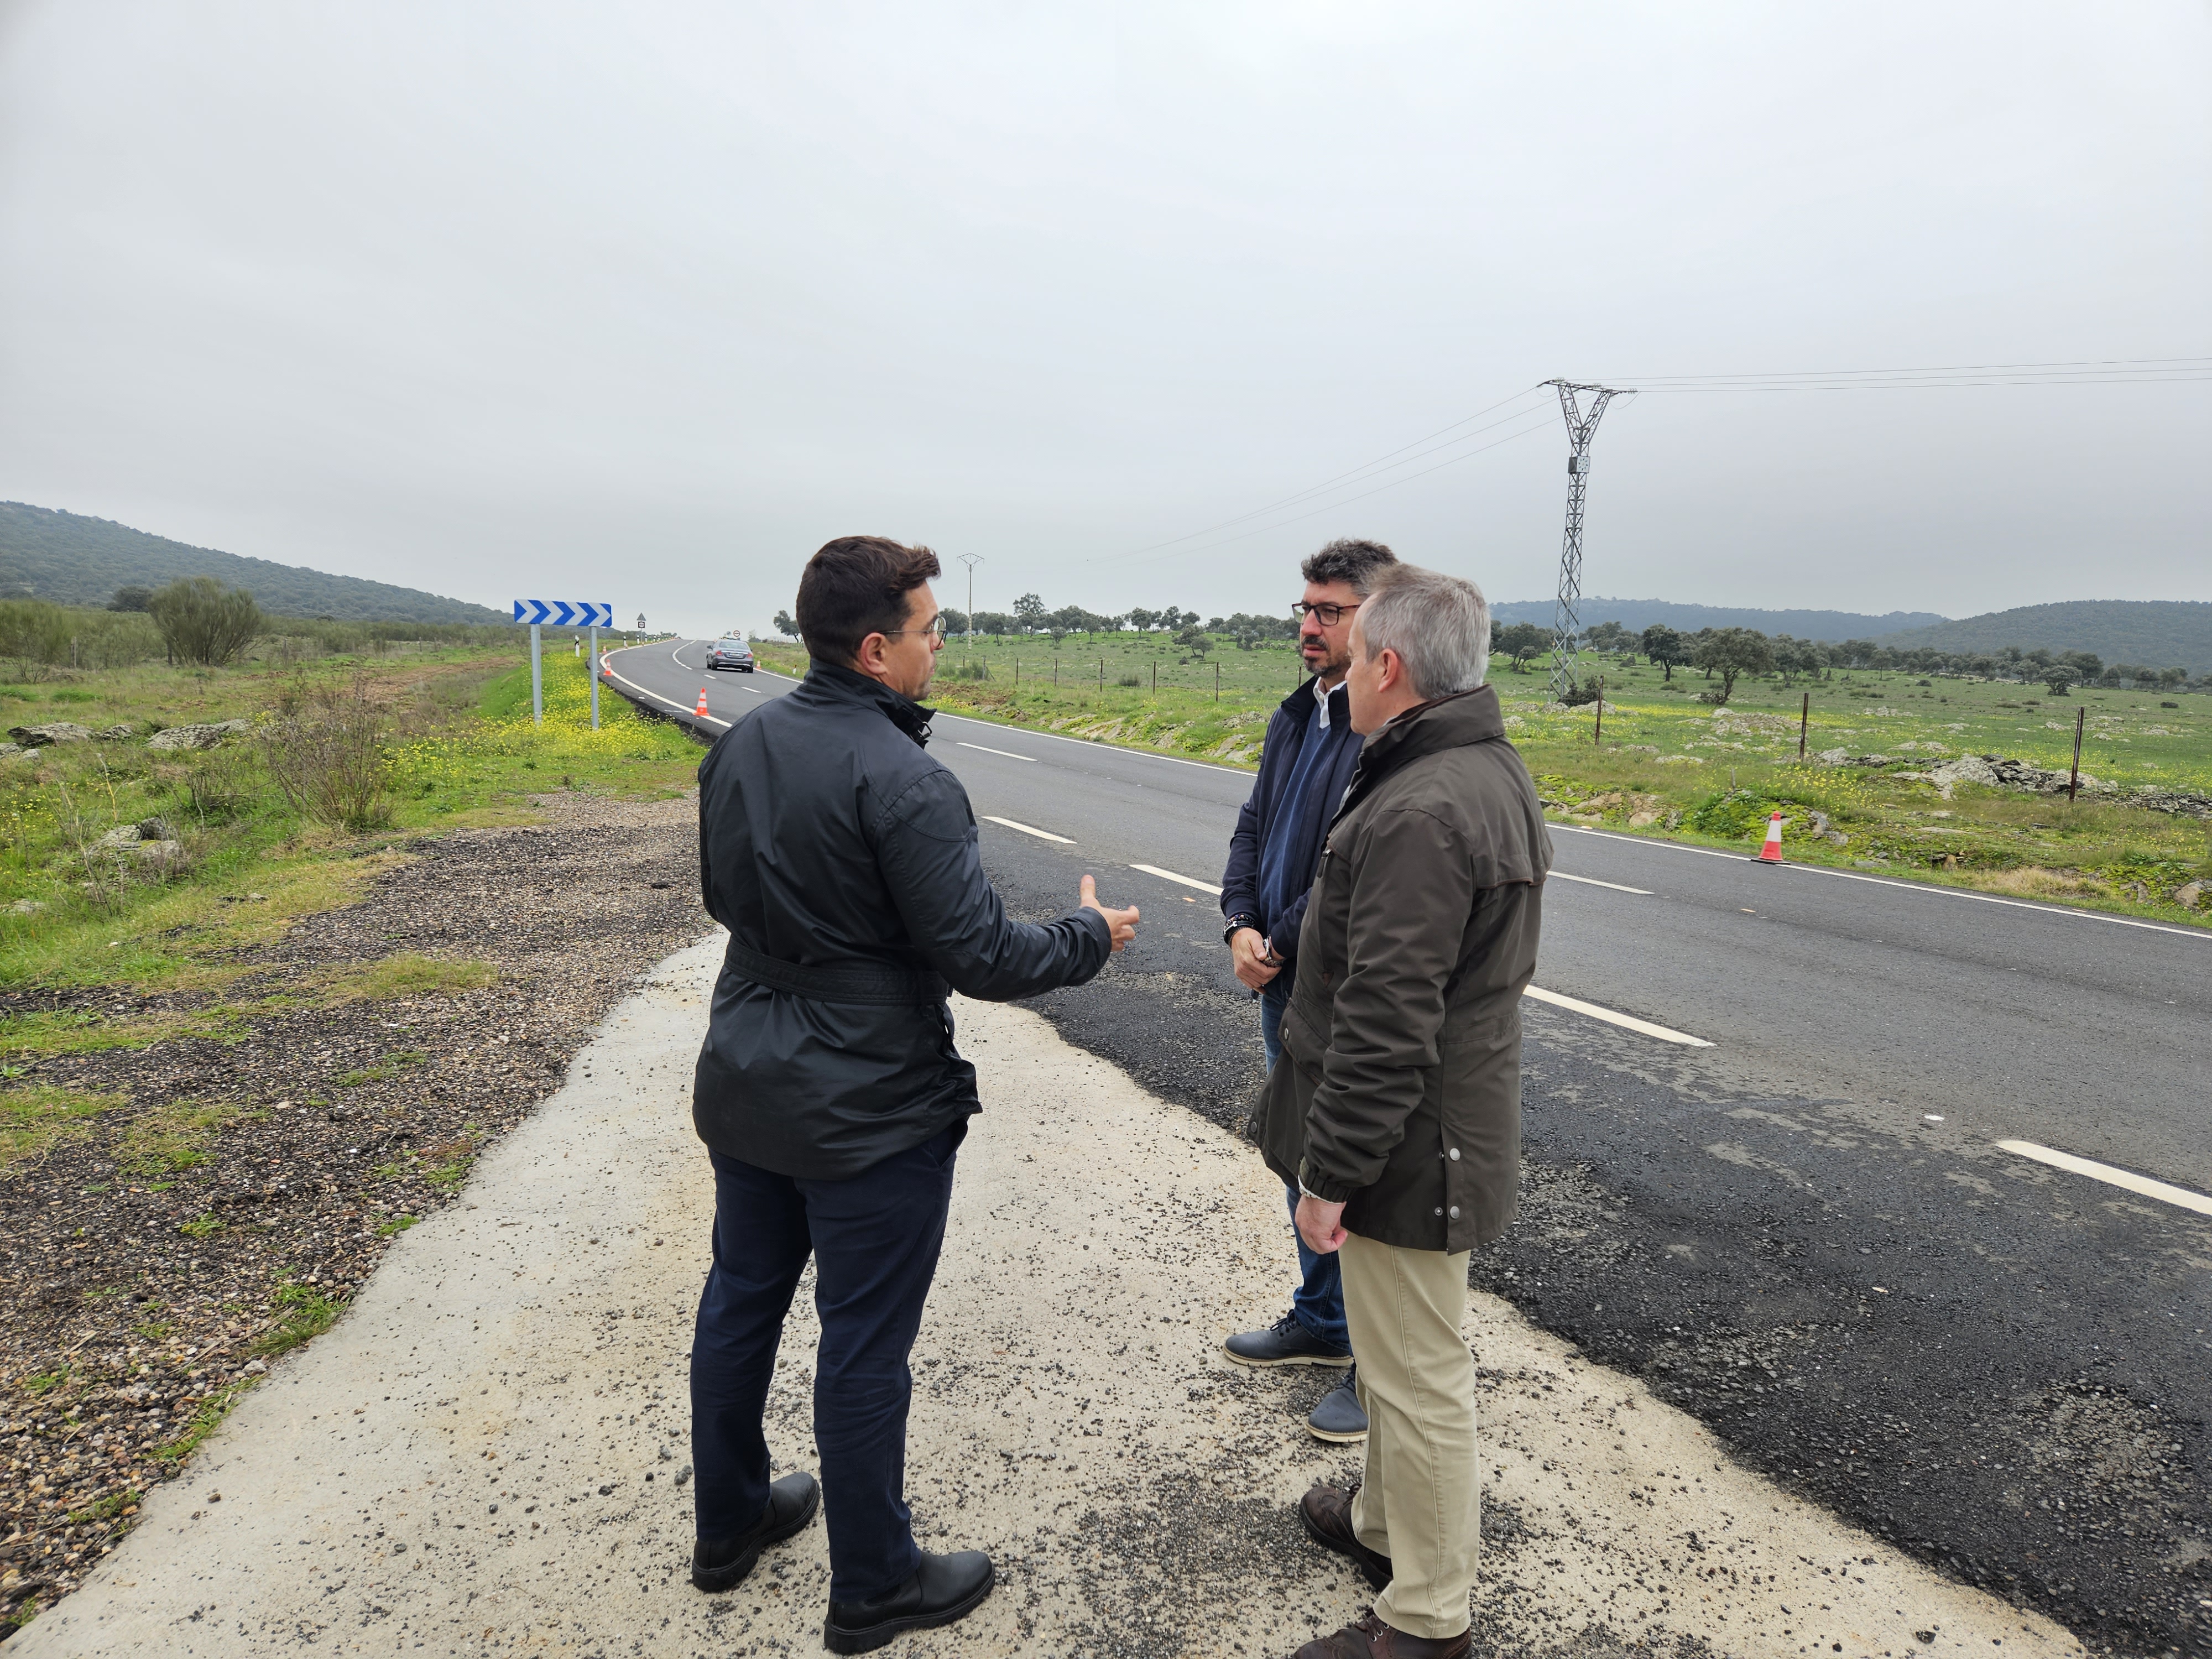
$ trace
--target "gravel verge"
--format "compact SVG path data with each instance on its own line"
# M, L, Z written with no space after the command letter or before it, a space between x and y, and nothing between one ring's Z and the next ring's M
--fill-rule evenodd
M0 1176L0 1248L15 1286L0 1346L0 1633L66 1595L135 1523L145 1495L180 1472L200 1440L279 1354L327 1327L403 1231L452 1201L479 1153L554 1091L593 1026L646 968L705 927L696 900L695 807L688 799L634 804L563 794L540 799L541 824L413 842L357 905L306 920L279 941L239 953L246 974L217 994L25 993L0 1000L0 1013L48 1012L93 1024L179 1020L222 1005L246 1016L201 1020L202 1033L11 1067L32 1082L121 1097L72 1138Z

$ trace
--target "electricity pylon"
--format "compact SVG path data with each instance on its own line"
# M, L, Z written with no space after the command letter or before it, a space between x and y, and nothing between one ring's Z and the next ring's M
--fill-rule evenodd
M1584 501L1590 462L1589 447L1601 415L1612 398L1633 391L1553 380L1546 383L1557 388L1571 446L1568 463L1569 487L1561 568L1555 614L1551 691L1553 701L1562 701L1577 688L1577 647ZM1578 410L1577 393L1596 394L1586 416Z

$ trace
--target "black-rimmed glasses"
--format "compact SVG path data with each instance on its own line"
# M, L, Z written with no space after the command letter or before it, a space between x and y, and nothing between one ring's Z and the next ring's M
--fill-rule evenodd
M1300 602L1291 606L1292 615L1303 620L1309 614L1315 616L1324 627L1333 627L1338 624L1348 612L1358 608L1360 602L1356 601L1347 605L1324 602L1316 604Z
M919 629L907 629L884 630L886 634L897 635L910 633L921 633L932 635L941 641L947 635L948 627L945 615L940 611L929 623Z

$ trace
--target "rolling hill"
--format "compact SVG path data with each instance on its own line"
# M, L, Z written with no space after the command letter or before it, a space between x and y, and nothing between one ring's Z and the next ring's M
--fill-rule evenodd
M1658 623L1687 634L1708 628L1745 627L1771 635L1782 634L1826 642L1872 638L1947 623L1940 614L1897 611L1879 615L1809 610L1768 610L1674 603L1654 599L1637 600L1587 598L1578 609L1584 627L1614 620L1635 633ZM1503 623L1533 623L1549 628L1554 617L1553 599L1494 605L1492 614Z
M2182 666L2198 676L2212 673L2212 602L2084 600L2018 608L1882 634L1881 643L1905 648L1924 647L1951 652L1996 652L2008 647L2095 652L2106 664L2126 663L2153 667Z
M13 502L0 502L0 597L31 596L76 605L103 605L120 586L135 584L157 587L178 577L207 575L251 591L264 611L278 615L347 620L483 624L510 621L501 611L422 591L185 544L100 519Z

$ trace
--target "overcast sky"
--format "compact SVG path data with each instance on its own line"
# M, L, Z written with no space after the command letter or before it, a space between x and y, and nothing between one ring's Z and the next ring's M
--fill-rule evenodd
M1250 516L1557 375L1631 386L1653 377L2183 357L2212 351L2212 21L2198 0L1796 5L909 4L251 4L0 0L0 496L111 518L180 540L504 605L518 595L596 599L687 631L766 624L822 540L870 530L980 556L976 601L1272 610L1297 597L1296 561L1332 535L1368 534L1510 600L1548 596L1556 582L1567 443L1549 392L1523 394L1457 430L1457 447ZM1648 392L1606 414L1591 474L1584 586L1594 593L1741 605L1971 612L2077 597L2212 599L2212 383L2196 381L1835 392Z

